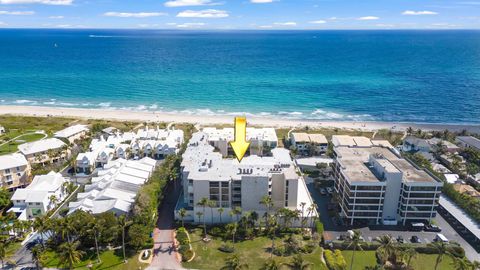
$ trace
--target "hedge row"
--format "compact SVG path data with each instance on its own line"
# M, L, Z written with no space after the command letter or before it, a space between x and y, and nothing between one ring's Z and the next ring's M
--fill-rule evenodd
M331 250L325 250L324 253L324 257L328 268L332 270L341 270L346 269L347 265L345 260L340 250L336 249L333 253Z

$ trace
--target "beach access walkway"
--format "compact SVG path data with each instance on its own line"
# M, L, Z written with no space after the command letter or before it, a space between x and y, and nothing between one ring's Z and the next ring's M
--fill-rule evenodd
M147 269L151 270L162 269L183 269L178 259L179 257L174 247L174 212L176 203L181 192L181 189L178 185L180 181L175 181L175 183L169 183L165 192L166 196L158 212L158 217L157 226L154 231L154 256L151 264ZM173 186L177 184L177 187Z

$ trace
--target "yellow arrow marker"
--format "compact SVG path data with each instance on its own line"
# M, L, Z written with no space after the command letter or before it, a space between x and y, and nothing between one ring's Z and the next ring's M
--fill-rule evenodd
M246 141L246 117L235 117L234 128L235 132L234 130L235 135L234 139L235 140L230 142L238 161L241 162L250 144L251 143Z

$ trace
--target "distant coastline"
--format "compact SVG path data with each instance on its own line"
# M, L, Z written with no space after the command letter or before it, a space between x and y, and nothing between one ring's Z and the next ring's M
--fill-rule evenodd
M0 115L32 116L43 117L65 117L87 119L100 119L120 121L164 122L187 123L206 125L233 124L233 116L211 115L192 115L177 113L154 112L140 111L133 111L117 109L92 109L60 107L0 105ZM466 124L443 124L421 123L405 123L366 121L328 121L310 120L290 119L267 117L255 116L247 117L248 123L252 125L269 126L280 128L301 128L307 126L311 128L330 128L349 129L373 131L381 129L391 129L394 131L403 131L410 127L415 129L430 130L445 130L458 131L467 130L470 132L480 133L480 125Z

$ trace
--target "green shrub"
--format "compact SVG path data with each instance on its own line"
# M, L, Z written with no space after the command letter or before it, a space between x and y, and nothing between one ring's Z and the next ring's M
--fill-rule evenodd
M322 222L317 220L316 222L315 220L315 230L318 234L322 235L324 231L324 226Z
M192 250L189 249L185 251L182 255L182 261L186 262L187 261L191 260L193 258L194 254Z
M340 250L336 249L333 253L331 250L325 250L324 253L324 257L327 265L329 269L337 270L346 269L347 264Z
M231 245L225 243L221 245L218 249L223 252L228 253L233 253L234 251L234 247L235 246Z

